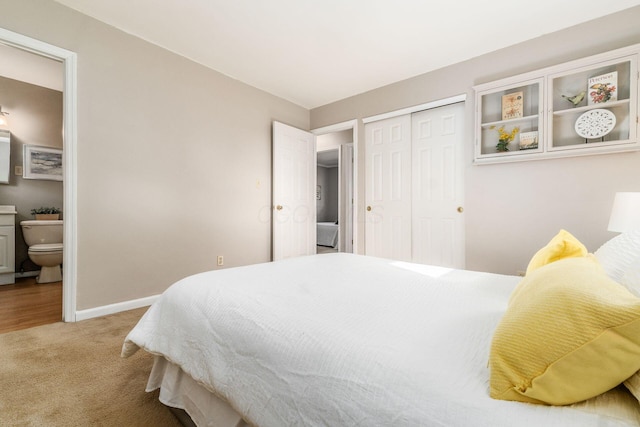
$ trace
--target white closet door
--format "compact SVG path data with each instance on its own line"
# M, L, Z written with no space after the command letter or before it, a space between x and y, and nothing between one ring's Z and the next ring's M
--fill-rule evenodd
M464 226L463 203L463 132L464 102L414 113L412 119L412 143L413 181L412 216L413 262L457 268L464 268Z
M366 178L365 183L366 222L365 227L365 253L368 255L407 261L411 259L411 115L397 117L366 124L365 167Z
M277 122L273 122L273 220L272 224L273 234L273 260L312 254L316 254L316 199L315 193L317 176L316 165L316 139L314 134Z

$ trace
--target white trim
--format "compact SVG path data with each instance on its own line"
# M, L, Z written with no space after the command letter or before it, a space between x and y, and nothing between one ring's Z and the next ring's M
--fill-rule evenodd
M321 135L336 132L353 129L357 126L357 119L351 120L335 124L311 130L311 134L312 133L316 135ZM354 138L355 140L355 135Z
M352 129L353 133L353 196L354 200L353 207L353 213L354 223L352 228L353 234L353 253L358 253L358 208L359 204L358 191L358 145L359 137L358 132L359 122L356 118L351 120L311 130L311 134L320 135L347 130Z
M63 184L64 200L63 210L65 219L64 224L64 242L63 297L62 317L65 322L71 322L76 321L77 254L77 57L76 53L49 44L29 37L0 28L0 43L63 62L64 68L63 113L63 141L64 180Z
M152 305L157 300L160 298L161 294L151 296L134 300L131 300L93 308L84 310L80 310L76 312L76 321L80 321L103 316L114 314L121 312L135 309Z
M466 101L466 94L462 94L451 97L430 102L390 112L368 117L362 119L364 124L372 122L414 113L443 106Z

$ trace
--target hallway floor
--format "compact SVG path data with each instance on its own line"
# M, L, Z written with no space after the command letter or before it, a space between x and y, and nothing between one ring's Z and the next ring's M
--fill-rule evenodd
M34 277L16 279L16 284L0 285L0 333L8 332L61 321L62 317L62 282L57 282L42 284L37 284Z

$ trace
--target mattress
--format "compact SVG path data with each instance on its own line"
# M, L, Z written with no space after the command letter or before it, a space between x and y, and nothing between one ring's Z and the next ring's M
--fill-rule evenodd
M510 293L520 278L406 263L350 254L336 253L296 258L270 263L198 274L181 280L169 288L128 335L123 346L123 357L141 348L165 359L225 404L247 423L262 426L302 425L441 426L512 426L515 422L527 426L637 426L640 422L639 403L622 387L582 403L563 407L555 407L494 400L489 397L487 361L492 334L505 310Z
M338 236L339 226L333 222L317 222L317 245L325 246L330 247L336 247L338 243Z

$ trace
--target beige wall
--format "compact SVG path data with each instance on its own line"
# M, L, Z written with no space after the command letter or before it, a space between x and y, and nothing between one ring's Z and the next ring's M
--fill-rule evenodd
M310 128L308 110L236 81L48 0L4 1L0 2L0 27L76 52L78 56L78 266L77 309L81 310L153 295L164 291L170 284L186 275L215 268L216 255L225 255L225 267L270 261L271 121L276 120L306 129Z
M34 219L30 210L42 206L63 208L63 186L61 181L24 179L14 174L15 165L23 165L23 148L24 144L58 148L63 149L62 130L62 92L6 78L0 76L0 103L5 111L10 112L8 117L11 134L10 178L9 184L0 184L0 204L15 205L18 213L16 217L16 237L15 241L16 255L16 272L38 270L39 268L28 259L28 248L23 239L19 221Z
M474 97L472 86L640 42L640 6L627 11L542 37L508 48L312 110L310 127L317 128L353 119L366 117L461 94L467 94L466 114L465 179L466 268L510 274L524 269L533 253L542 246L561 228L565 228L585 243L589 250L594 251L614 234L606 230L615 191L640 191L640 152L494 165L472 166ZM359 132L359 192L364 195L364 132ZM358 222L360 240L359 247L363 247L363 217ZM361 197L360 212L364 212L364 201Z

